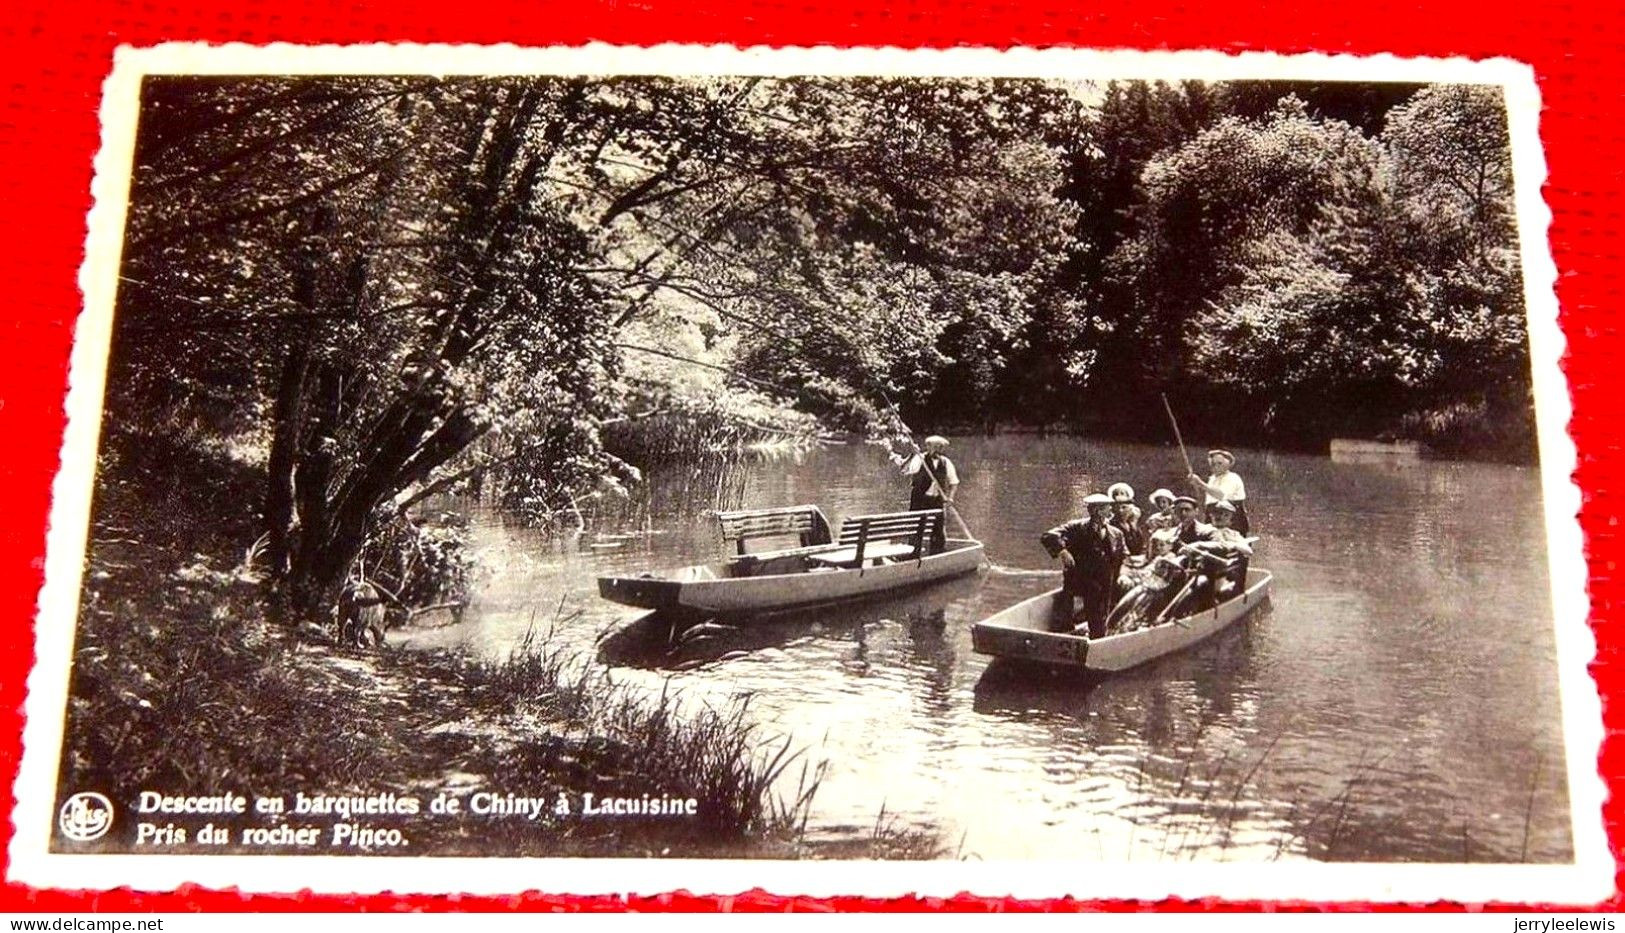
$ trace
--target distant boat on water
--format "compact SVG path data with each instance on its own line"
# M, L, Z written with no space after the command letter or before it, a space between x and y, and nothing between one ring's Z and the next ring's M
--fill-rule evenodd
M1335 438L1330 441L1329 452L1331 459L1336 462L1379 461L1397 461L1418 460L1425 456L1428 448L1419 441L1397 440L1392 441L1344 438Z

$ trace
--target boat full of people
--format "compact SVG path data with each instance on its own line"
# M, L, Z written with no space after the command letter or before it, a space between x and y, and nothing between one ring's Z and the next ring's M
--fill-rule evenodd
M972 626L972 639L974 651L1000 658L1100 672L1114 672L1129 669L1196 644L1250 614L1268 600L1273 577L1268 570L1248 568L1242 585L1222 600L1180 616L1153 619L1137 627L1110 631L1097 639L1076 628L1071 596L1058 588L1024 601Z
M1235 458L1228 450L1209 451L1213 474L1204 479L1191 472L1187 480L1206 503L1159 488L1149 497L1155 512L1144 516L1133 503L1133 490L1122 482L1084 499L1087 515L1045 532L1039 542L1062 565L1062 586L1004 610L973 626L973 647L977 652L1006 658L1101 671L1121 671L1196 643L1240 619L1267 600L1273 577L1268 571L1249 567L1257 537L1247 536L1244 484L1229 469Z

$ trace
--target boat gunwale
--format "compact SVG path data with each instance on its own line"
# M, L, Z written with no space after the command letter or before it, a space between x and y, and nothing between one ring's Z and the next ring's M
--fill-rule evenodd
M1002 617L1012 617L1026 623L1031 619L1034 604L1051 601L1062 591L1059 586L1033 596L972 624L973 651L995 658L1056 665L1106 673L1128 668L1106 668L1093 665L1089 661L1103 649L1123 647L1143 640L1183 620L1201 620L1208 615L1217 621L1226 609L1235 609L1235 614L1211 631L1202 633L1189 641L1178 644L1129 666L1139 666L1193 646L1256 610L1274 581L1274 572L1264 568L1249 568L1249 585L1231 598L1199 612L1169 620L1154 626L1095 639L1070 632L1060 632L997 621ZM975 647L974 636L977 629L1043 635L1046 639L1073 645L1089 645L1089 653L1081 663L1074 664L1023 657L1019 655L981 651Z
M673 575L702 568L726 567L741 560L737 557L680 566L662 572L661 576L599 576L599 580L628 580L644 582L669 582L685 587L716 584L737 584L749 581L768 581L794 579L810 576L831 577L842 574L872 571L882 566L917 564L985 549L983 542L972 539L949 539L944 551L915 558L900 559L885 565L858 567L847 567L813 572L811 568L788 573L767 574L745 577L718 577L710 579L682 579ZM744 555L744 557L768 557L775 558L804 556L838 550L851 545L830 544L759 554Z

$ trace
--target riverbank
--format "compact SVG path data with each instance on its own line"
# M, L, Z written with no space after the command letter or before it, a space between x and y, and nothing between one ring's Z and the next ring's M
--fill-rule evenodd
M1526 466L1537 465L1538 459L1533 440L1526 435L1485 437L1478 434L1455 434L1446 426L1438 430L1385 432L1374 436L1354 438L1315 437L1295 439L1241 435L1238 439L1217 440L1204 434L1187 439L1187 450L1195 459L1205 452L1210 444L1303 454L1325 454L1335 442L1351 440L1380 445L1407 444L1416 445L1417 456L1422 458ZM1062 424L1043 426L1001 424L991 427L980 425L940 425L932 429L949 437L1000 436L1070 437L1128 443L1175 446L1170 433L1164 428L1164 434L1111 427L1080 427ZM855 435L844 439L848 442L861 441L861 437Z
M1177 412L1188 448L1195 455L1210 445L1255 448L1296 453L1324 454L1335 439L1349 438L1381 443L1405 442L1421 445L1427 457L1526 466L1538 464L1532 399L1494 404L1479 398L1473 401L1440 405L1370 424L1325 424L1315 428L1288 432L1266 430L1246 420L1228 417L1222 411L1188 406ZM951 436L995 436L1008 435L1073 436L1101 440L1171 446L1175 441L1165 413L1159 410L1127 415L1113 408L1090 417L1037 425L1014 422L950 422L915 425L919 429Z
M247 795L392 795L427 801L444 792L467 800L478 793L548 799L550 806L530 819L395 818L387 827L401 830L410 845L371 854L818 857L801 832L821 767L792 740L754 727L746 705L691 709L670 694L652 698L615 685L606 673L547 642L544 619L533 636L502 660L477 660L454 653L338 648L309 629L297 631L268 622L261 601L263 584L252 561L254 472L226 456L191 451L183 457L148 438L137 444L109 444L98 489L67 717L62 787L99 790L115 801L135 801L143 791L194 795L226 790ZM591 819L586 797L693 801L690 813ZM916 833L876 833L867 853L876 858L932 857L936 843ZM232 846L172 846L169 851L253 851Z

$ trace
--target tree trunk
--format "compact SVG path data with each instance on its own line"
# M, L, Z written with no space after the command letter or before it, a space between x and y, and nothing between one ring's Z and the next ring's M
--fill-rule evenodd
M308 434L305 421L311 371L311 348L314 334L309 324L294 327L288 337L289 345L281 374L274 409L273 441L269 455L262 520L267 534L274 614L288 609L286 584L290 577L298 545L294 535L301 517L297 510L298 481ZM318 210L305 220L304 236L292 256L293 299L297 305L313 314L320 309L323 238L333 226L332 212Z
M312 362L311 387L304 406L309 416L308 428L302 432L294 478L298 526L295 548L289 568L289 594L293 608L308 620L315 621L333 605L339 587L360 545L346 555L334 555L328 545L333 517L329 496L336 451L335 433L340 412L342 381L337 367L329 361Z
M274 409L274 434L269 456L266 494L263 505L262 520L268 543L269 574L272 580L281 580L288 570L294 517L294 471L299 440L309 355L307 342L299 339L289 350L284 362Z

